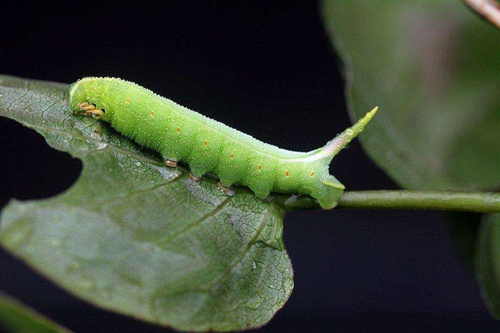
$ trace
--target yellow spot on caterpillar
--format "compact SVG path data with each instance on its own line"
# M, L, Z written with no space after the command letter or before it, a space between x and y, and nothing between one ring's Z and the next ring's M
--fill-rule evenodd
M131 99L130 98L126 98L126 103L130 103Z
M179 133L180 133L181 130L180 127L177 127L176 132Z
M153 117L155 116L156 112L155 111L151 111L150 115Z
M231 159L234 159L234 153L231 153L230 156Z
M208 145L208 141L206 139L204 142L204 146L207 146Z
M259 166L257 167L260 172L262 170L262 166L261 165L257 165Z
M313 170L310 174L310 177L314 177L315 172Z
M290 176L290 173L287 169L285 172L285 176L288 177Z

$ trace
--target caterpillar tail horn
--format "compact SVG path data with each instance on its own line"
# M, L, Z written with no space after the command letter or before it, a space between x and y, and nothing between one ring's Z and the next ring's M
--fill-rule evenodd
M363 131L365 127L370 121L377 112L379 107L375 107L362 118L355 124L351 127L347 129L343 132L327 143L324 147L319 149L316 157L319 158L324 159L325 162L329 164L333 158L335 156L344 148L356 137Z

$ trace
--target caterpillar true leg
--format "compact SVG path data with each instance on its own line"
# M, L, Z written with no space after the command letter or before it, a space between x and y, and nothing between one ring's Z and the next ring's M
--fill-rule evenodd
M84 104L80 106L81 110L86 111L88 111L96 109L96 105L94 104L84 103Z
M89 115L93 117L98 119L102 117L104 115L104 111L100 109L91 109L93 110L89 110L85 111L85 115Z
M87 102L84 102L77 105L80 111L80 113L86 116L90 116L94 117L98 119L102 117L104 115L104 111L102 109L98 109L95 104L91 104Z
M78 107L81 109L90 105L88 102L85 102L78 104Z
M166 166L175 168L176 166L177 168L177 162L173 160L168 159L167 158L164 162Z

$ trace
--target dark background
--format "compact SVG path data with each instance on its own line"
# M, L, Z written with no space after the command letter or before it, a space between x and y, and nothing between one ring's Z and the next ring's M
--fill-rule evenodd
M343 96L344 83L339 65L322 26L316 2L245 1L212 3L184 1L154 3L149 1L142 5L128 3L70 7L62 3L56 8L48 8L44 2L17 3L11 9L2 9L0 24L0 73L29 78L70 83L84 76L113 76L131 80L175 101L265 141L287 149L304 151L319 147L350 125ZM448 331L499 331L500 324L490 318L482 302L471 272L466 269L445 227L445 214L435 212L338 210L295 212L286 215L284 238L295 269L295 289L288 303L261 332L324 331ZM11 120L0 118L0 207L5 206L10 198L25 200L54 196L72 185L81 170L81 163L67 154L50 149L41 136ZM32 271L4 251L0 251L0 289L16 297L76 332L163 332L167 330L94 308L72 297ZM349 190L398 188L364 154L357 141L334 160L331 171Z

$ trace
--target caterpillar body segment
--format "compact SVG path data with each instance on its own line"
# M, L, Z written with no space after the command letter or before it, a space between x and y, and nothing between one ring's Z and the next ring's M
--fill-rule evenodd
M227 189L234 184L247 186L260 198L264 199L272 192L302 194L307 194L317 199L322 208L331 209L337 205L344 191L344 186L333 176L329 174L329 165L334 156L361 132L376 112L376 107L356 124L339 135L321 148L308 152L296 152L282 149L262 142L254 138L155 94L151 91L136 84L121 79L91 77L80 80L70 86L70 106L75 113L96 117L110 123L118 132L142 145L157 151L161 154L168 166L175 166L177 162L187 163L195 179L209 173L217 175L221 188Z

